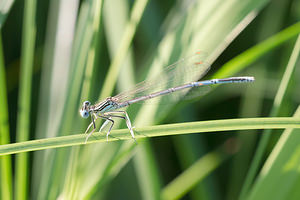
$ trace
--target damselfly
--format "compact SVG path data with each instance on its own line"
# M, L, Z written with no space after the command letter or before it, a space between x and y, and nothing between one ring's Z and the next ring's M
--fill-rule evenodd
M109 97L102 101L93 105L88 101L84 101L80 113L81 117L86 118L90 115L92 120L85 133L93 126L93 130L87 135L85 143L91 135L96 129L95 121L99 118L105 119L105 121L100 128L100 132L110 121L111 123L110 127L106 135L107 141L114 124L113 118L119 118L124 119L133 139L135 139L132 125L129 117L126 111L121 111L118 109L123 108L135 103L151 99L157 97L162 97L172 93L177 93L181 95L185 95L189 93L192 88L198 88L199 95L201 93L201 89L214 84L233 83L253 82L255 77L248 76L224 78L225 79L214 79L201 81L197 81L205 75L209 67L202 60L202 53L198 52L197 53L187 58L182 59L175 63L169 66L160 73L160 75L153 79L148 81L144 81L138 84L131 90L119 94L113 97Z

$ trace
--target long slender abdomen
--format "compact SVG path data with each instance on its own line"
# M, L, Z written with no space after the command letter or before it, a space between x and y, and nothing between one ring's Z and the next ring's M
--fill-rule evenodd
M166 95L174 92L189 88L196 87L204 85L222 84L225 83L235 83L250 82L254 81L254 77L229 77L231 78L217 79L207 80L205 81L193 82L179 86L156 92L152 93L148 95L143 96L134 98L134 99L126 101L122 103L119 103L119 108L128 106L128 105L142 101L143 101L154 98L160 96Z
M208 85L215 84L232 83L238 83L249 82L253 82L255 80L254 77L249 77L245 76L247 77L233 77L221 79L215 79L203 81L196 82L200 84L198 85Z

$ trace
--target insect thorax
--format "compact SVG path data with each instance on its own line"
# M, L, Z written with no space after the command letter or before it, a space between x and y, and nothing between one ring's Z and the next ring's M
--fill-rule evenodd
M93 112L99 113L97 112L102 113L103 113L115 110L119 108L117 100L112 97L109 97L107 98L101 102L95 105L93 109L95 111Z

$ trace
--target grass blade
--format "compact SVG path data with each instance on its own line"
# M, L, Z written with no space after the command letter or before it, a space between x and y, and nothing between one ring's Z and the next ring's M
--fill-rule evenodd
M2 0L0 3L0 29L1 29L6 19L7 15L8 15L13 3L14 3L14 0Z
M259 59L255 64L250 64L251 69L244 70L246 74L255 74L255 86L251 87L247 87L244 94L240 113L239 117L259 116L264 107L265 90L266 90L269 82L267 77L269 77L267 72L268 66L271 66L275 63L279 63L281 57L275 55L277 50L274 50L263 56L263 59ZM250 129L249 134L238 134L239 140L243 145L240 152L235 155L233 159L233 163L231 169L231 176L229 186L229 191L227 194L227 199L237 199L239 195L246 177L256 146L256 142L260 136ZM288 13L289 5L289 1L275 1L268 5L262 15L262 22L258 25L256 34L254 43L258 44L270 36L274 35L282 30L282 22L285 18L284 11L279 13L277 8L280 7ZM282 45L284 49L287 45ZM273 24L269 22L273 20Z
M129 50L138 25L140 21L145 9L148 2L149 1L141 0L135 2L132 9L131 13L130 18L126 24L123 32L120 37L122 38L118 42L119 44L116 51L113 49L110 49L113 59L105 78L103 87L100 96L100 98L110 96L112 91L115 86L119 72L123 63L123 61L128 53ZM82 159L88 158L90 155L90 151L96 152L94 156L95 157L101 156L101 159L97 159L103 163L107 163L107 165L99 163L102 167L94 175L90 174L87 166L83 173L86 173L87 177L81 177L85 180L78 180L80 184L84 184L87 180L88 184L83 185L84 189L80 191L82 191L80 195L84 196L86 195L91 196L93 191L95 193L95 187L103 182L101 179L107 180L107 176L106 171L115 166L115 158L111 157L107 157L105 161L102 155L108 151L110 152L119 152L119 145L110 145L109 147L103 148L99 145L85 148L81 155ZM92 162L87 160L89 166ZM96 177L99 177L97 184ZM116 8L113 12L118 12ZM93 187L91 183L95 183ZM107 36L109 39L112 36ZM115 13L113 17L116 17ZM80 185L76 186L80 188ZM115 51L114 53L111 52Z
M275 98L272 109L270 113L271 118L272 117L276 117L283 102L283 99L286 93L287 88L291 79L294 69L296 65L296 62L300 53L300 35L299 35L295 45L291 56L285 71ZM271 131L269 130L265 130L263 135L260 141L251 165L241 192L240 199L244 199L246 196L250 188L251 183L252 184L262 160L264 154L271 136Z
M137 1L136 1L132 9L132 11L130 19L126 28L118 50L115 55L105 79L101 94L99 99L103 99L110 95L112 92L116 83L118 75L120 70L121 64L125 58L128 52L128 50L131 44L138 25L140 21L145 9L148 2L148 0L139 0Z
M300 139L300 129L286 129L281 136L269 157L265 163L251 192L249 195L249 200L256 199L298 199L300 194L298 189L299 179L300 178L298 170L299 170L299 151L300 147L299 143ZM294 117L300 117L300 105L295 113Z
M62 117L62 113L65 106L65 100L69 94L68 87L68 78L71 72L72 66L70 62L71 53L73 49L73 44L78 14L78 1L66 2L68 1L50 1L47 19L47 25L46 38L44 48L44 54L42 66L40 91L38 113L35 132L36 138L52 137L58 135L58 130L61 125ZM55 182L55 186L51 187L50 184L54 180L54 176L48 175L53 173L52 170L56 168L52 164L54 151L46 151L34 153L34 165L33 167L34 175L32 191L32 198L37 199L41 199L50 198L48 191L57 187L62 181ZM41 163L43 164L41 168Z
M274 48L277 47L288 40L296 36L300 33L300 22L298 22L275 35L271 37L257 45L249 49L233 59L224 65L219 71L215 73L213 77L226 77L236 73L237 72L243 69L251 63L252 63L259 58Z
M93 19L95 10L94 1L90 0L82 2L79 12L78 19L76 26L75 35L72 46L72 53L70 63L70 71L66 91L66 97L63 104L62 115L60 118L59 130L54 133L59 134L68 134L73 129L78 128L78 123L74 122L79 119L77 106L79 103L79 94L80 96L82 82L84 78L84 73L87 59L91 45L93 41ZM44 179L43 191L39 193L38 199L52 198L56 198L60 193L66 180L65 177L67 166L67 162L70 156L70 149L62 149L64 150L49 153L46 161L45 162L45 167L48 172ZM51 178L47 175L52 174ZM50 193L52 196L49 197ZM62 168L66 170L61 170Z
M154 153L149 142L145 140L142 140L136 148L137 152L134 158L134 161L135 171L137 175L138 179L139 187L141 191L142 198L145 199L151 200L152 199L159 199L160 190L162 183L161 178L159 174L158 166L155 159Z
M176 60L200 49L208 53L208 63L211 64L216 58L229 44L247 25L254 18L252 14L259 11L267 1L246 1L242 4L234 0L227 4L223 1L215 1L211 2L205 1L199 1L189 4L189 6L184 5L174 6L174 12L168 18L177 20L167 22L169 25L164 37L157 48L155 58L151 67L148 73L149 77L161 69L161 67L170 64ZM146 125L156 123L172 111L173 105L170 105L142 107L137 115L134 124L138 126ZM136 168L143 166L138 173L144 176L138 176L144 179L138 182L143 183L152 180L147 177L159 177L158 172L158 168L151 157L153 154L149 149L145 141L145 148L139 147L140 151L137 151L135 159L148 157L152 166L148 165L136 165ZM138 184L145 187L143 194L143 198L154 199L157 185L160 185L156 183L154 184ZM184 13L177 17L178 7ZM154 169L157 169L155 175L153 175ZM135 161L135 163L144 162L143 161ZM154 186L152 188L146 187L150 185ZM218 32L214 31L218 28ZM152 197L147 194L152 194Z
M195 122L173 124L152 126L141 128L136 128L135 130L137 139L162 136L169 136L181 134L185 134L211 132L241 130L260 129L275 129L296 128L300 128L300 119L292 117L275 117L273 118L254 118L234 119L218 120ZM0 146L0 155L5 155L53 148L64 147L84 144L86 136L85 134L79 134L75 135L65 136L43 139L35 140ZM119 130L113 130L111 133L112 137L110 137L108 142L113 141L130 140L132 141L131 135L129 134L128 129L123 129ZM92 143L107 142L105 134L97 132L92 135L95 137L91 137L87 143Z
M79 99L84 99L91 96L90 92L92 91L92 81L93 73L95 70L97 63L97 59L99 59L97 55L100 55L99 48L99 43L101 36L100 26L102 18L102 0L93 1L94 12L93 20L93 41L89 50L87 57L87 61L85 70L85 74L81 94L81 98ZM90 146L86 148L81 148L77 147L72 149L70 156L70 159L68 163L67 171L66 180L64 184L64 187L61 193L65 195L65 198L72 199L76 197L82 199L81 193L83 190L78 189L83 182L82 178L86 178L83 175L81 163L82 161L82 157L86 157L84 155L82 156L83 152L89 152L88 148L92 148Z
M182 171L186 170L192 165L201 157L207 154L208 150L208 146L205 142L205 136L204 134L200 136L195 134L188 136L184 135L172 137L176 150L176 154L180 160L180 166ZM220 199L219 194L219 187L216 180L216 177L212 172L209 176L199 183L192 188L188 195L193 199Z
M36 26L35 28L36 0L25 1L24 12L23 30L22 39L22 50L21 61L22 59L20 78L19 100L18 107L17 130L17 142L25 141L29 139L30 112L31 90L32 75L33 67L33 63L35 44ZM16 168L15 185L15 189L16 199L28 199L28 175L29 171L28 154L19 154L16 159Z
M164 187L161 193L161 198L166 200L171 199L180 199L198 183L205 178L213 171L232 155L233 152L228 152L228 148L226 151L225 141L223 147L207 154L199 159L192 165L186 170L168 184L168 185Z
M8 115L8 111L6 83L4 60L3 50L2 45L2 37L0 34L0 111L1 109L0 116L0 143L1 145L10 143L9 122ZM1 168L0 166L1 174L1 195L2 199L12 199L12 168L11 157L9 156L4 156L0 158L1 162Z

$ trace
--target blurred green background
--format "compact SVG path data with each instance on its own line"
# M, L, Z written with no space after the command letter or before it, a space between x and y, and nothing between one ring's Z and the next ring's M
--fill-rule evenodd
M159 124L238 118L279 117L293 117L299 120L300 110L296 111L300 101L300 73L298 56L300 47L298 35L300 31L300 0L221 0L149 1L145 0L127 1L117 0L53 1L29 0L25 1L1 0L0 5L0 107L0 118L1 144L84 133L89 121L80 118L78 111L83 101L88 100L93 103L110 96L129 89L136 83L174 62L198 51L207 52L206 62L212 67L204 79L234 76L255 76L256 82L248 84L232 84L215 87L206 95L190 100L175 102L171 104L137 105L130 106L127 110L135 128ZM300 138L298 129L273 130L239 130L239 124L234 124L236 131L156 137L139 140L137 144L133 140L98 143L1 156L1 199L267 199L299 199ZM127 128L123 120L116 120L116 127Z

